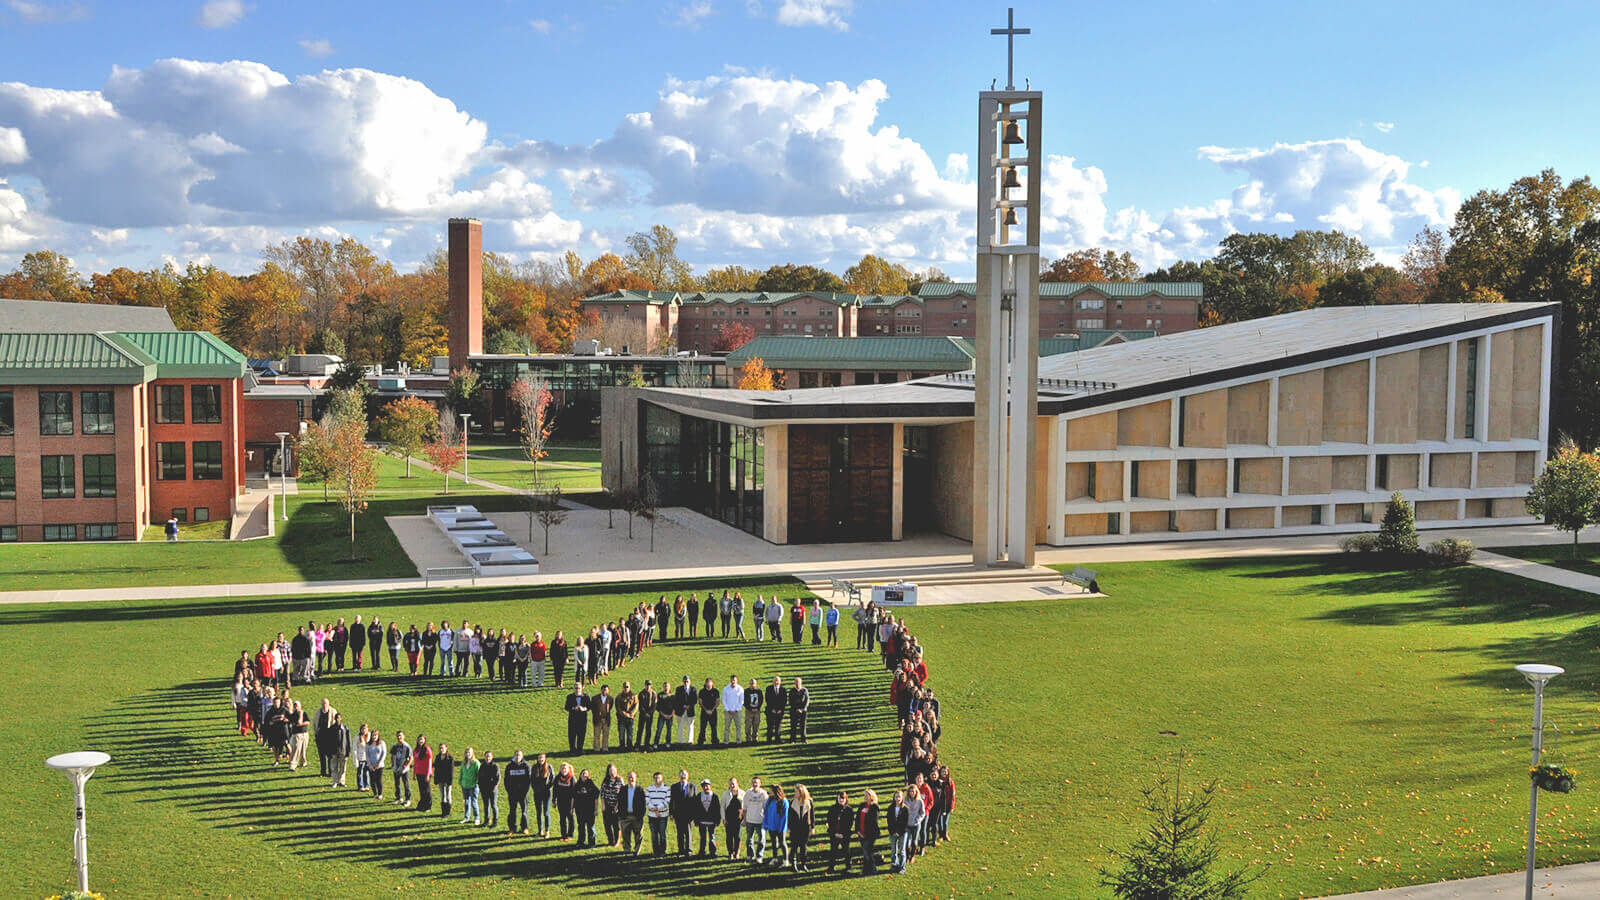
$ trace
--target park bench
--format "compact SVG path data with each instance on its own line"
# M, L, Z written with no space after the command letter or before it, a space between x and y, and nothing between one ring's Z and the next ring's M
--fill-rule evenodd
M850 580L831 579L832 596L836 596L842 592L846 595L847 600L854 602L858 602L860 598L860 590Z
M1098 592L1097 571L1075 566L1072 572L1062 572L1062 585L1070 582L1081 586L1085 592Z
M470 578L475 586L477 571L473 566L459 566L457 567L429 567L424 570L425 586L430 586L433 578Z

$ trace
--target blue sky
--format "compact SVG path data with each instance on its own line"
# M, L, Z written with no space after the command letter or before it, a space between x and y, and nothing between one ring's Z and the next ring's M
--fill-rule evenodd
M236 271L255 268L262 245L299 234L355 234L410 267L439 242L447 215L480 215L490 247L522 260L575 249L588 258L655 221L674 226L696 266L812 261L841 270L865 252L969 274L976 91L1004 73L1004 41L987 33L1006 18L1004 5L818 0L554 3L489 0L485 3L0 0L0 265L42 246L66 251L86 268L209 259ZM1596 17L1581 4L1541 4L1533 10L1469 3L1018 4L1017 73L1045 92L1046 253L1094 244L1129 250L1148 266L1207 253L1229 231L1337 227L1358 233L1392 259L1422 225L1447 223L1462 196L1552 166L1569 178L1594 171L1600 128L1589 92L1597 80Z

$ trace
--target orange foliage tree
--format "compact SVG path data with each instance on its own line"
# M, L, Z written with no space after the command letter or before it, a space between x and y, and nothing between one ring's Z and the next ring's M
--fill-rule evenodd
M741 390L749 390L770 391L775 389L774 371L764 365L764 361L759 357L750 357L741 368L737 388Z

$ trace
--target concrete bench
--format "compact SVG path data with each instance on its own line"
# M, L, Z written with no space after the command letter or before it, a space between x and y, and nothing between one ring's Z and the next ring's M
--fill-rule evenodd
M477 569L471 566L460 566L458 567L432 567L424 569L425 586L431 586L431 581L436 578L444 579L449 578L468 578L476 585Z
M1097 581L1097 572L1081 567L1076 567L1070 572L1062 572L1062 585L1070 582L1081 586L1085 592L1099 592Z

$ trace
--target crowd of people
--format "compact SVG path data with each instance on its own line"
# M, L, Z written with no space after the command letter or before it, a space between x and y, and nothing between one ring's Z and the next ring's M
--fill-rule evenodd
M814 833L822 827L828 842L827 870L877 872L880 840L887 834L891 872L901 872L930 847L948 839L957 789L938 753L939 709L920 645L902 620L869 603L853 608L858 649L878 652L892 676L888 699L896 711L905 784L885 807L869 788L857 804L842 790L832 805L819 810L804 783L787 789L754 776L746 789L733 777L720 792L707 777L695 784L684 768L670 784L659 770L641 785L638 773L608 765L597 784L590 771L517 750L503 762L468 745L457 759L448 745L398 731L387 741L378 727L362 723L354 733L326 697L309 713L292 695L295 683L312 684L318 675L343 671L347 652L359 670L366 650L374 669L385 646L394 672L403 653L411 674L449 676L500 677L509 683L543 687L548 676L561 685L569 658L575 678L566 701L569 752L582 753L587 727L593 726L592 752L609 752L612 720L616 720L619 751L654 751L723 744L755 744L762 719L767 742L782 741L787 716L789 741L805 742L811 694L801 678L741 681L735 674L721 688L709 677L698 690L687 675L675 689L647 680L636 693L628 680L614 697L608 684L586 693L585 685L636 658L657 640L698 637L695 622L704 622L707 638L720 620L723 637L743 638L744 603L736 591L699 602L694 595L638 605L625 617L595 627L569 647L562 631L550 642L470 625L400 629L395 623L307 624L288 640L283 633L236 661L232 694L239 733L253 737L293 772L307 765L308 750L314 748L322 775L333 788L344 788L353 763L357 788L382 801L386 784L392 786L391 803L429 813L437 806L442 819L453 817L459 789L460 823L495 828L501 821L500 797L504 793L506 830L596 847L598 818L608 847L637 855L647 826L653 855L675 853L717 857L808 872ZM838 606L758 597L753 607L756 640L782 640L782 623L788 619L791 640L799 644L809 624L813 643L837 646Z

